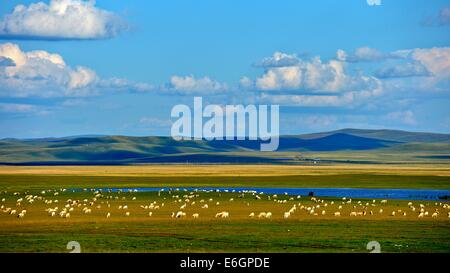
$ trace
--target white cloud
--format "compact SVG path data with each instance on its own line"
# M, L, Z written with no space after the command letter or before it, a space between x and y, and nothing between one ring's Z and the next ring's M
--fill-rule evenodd
M374 77L366 76L361 74L355 75L348 74L346 70L346 63L336 60L330 60L327 62L322 62L319 56L307 61L301 60L295 65L270 67L265 70L264 74L253 81L246 77L242 78L240 84L241 88L259 91L258 99L264 102L287 105L323 107L327 106L338 107L352 107L360 104L382 94L383 90L382 82L378 79Z
M441 48L435 47L428 49L415 49L411 51L411 58L420 62L431 72L438 77L450 77L450 47L443 47Z
M391 66L386 66L379 69L375 72L376 77L381 78L385 78L408 77L431 76L431 74L423 64L419 62L409 62L405 63L402 63Z
M370 62L381 61L390 58L396 58L397 56L393 54L385 53L382 52L376 49L368 47L360 47L362 48L357 48L353 53L349 54L347 53L343 50L339 49L336 54L338 60L348 62Z
M255 88L261 90L304 90L327 91L336 91L340 89L345 80L346 76L344 72L343 63L338 61L332 60L327 63L322 62L319 57L317 57L310 61L300 61L296 66L274 67L267 69L265 74L255 80Z
M51 0L49 4L41 2L31 4L27 6L23 5L17 5L11 13L4 16L3 20L0 21L0 38L21 38L25 39L29 38L34 39L102 39L116 36L117 34L127 28L126 23L119 17L111 12L96 7L94 0L89 1L79 0Z
M102 91L119 91L123 90L132 91L147 91L152 88L145 84L132 83L126 80L114 78L110 79L102 79L91 69L81 66L74 68L67 65L62 56L44 51L33 51L25 52L20 49L18 45L10 43L0 44L0 58L8 59L12 61L15 65L4 66L0 66L0 96L5 97L56 97L71 96L73 97L95 95Z
M48 111L37 106L29 104L25 104L7 103L0 103L0 112L12 114L33 114L44 115L49 113Z
M181 95L187 95L198 94L209 95L221 93L227 90L228 86L224 83L213 80L208 77L196 78L192 75L188 76L175 76L177 75L171 77L170 82L164 87L162 89L163 92L175 93Z
M420 48L398 51L391 53L402 57L406 63L400 63L393 73L393 74L397 74L397 79L394 78L386 83L393 90L414 90L428 92L450 92L450 47L436 47L432 48ZM404 77L410 76L413 78L403 79L400 77L403 72ZM389 70L389 67L385 67L381 70ZM412 66L409 66L408 63L416 63ZM420 78L412 76L426 76ZM423 66L425 68L420 68L419 66ZM426 75L425 69L428 73Z
M381 0L366 0L367 4L370 6L380 6L381 4Z
M265 58L259 63L255 66L268 67L280 67L293 66L297 65L300 61L298 57L294 54L288 54L280 52L274 52L273 56Z

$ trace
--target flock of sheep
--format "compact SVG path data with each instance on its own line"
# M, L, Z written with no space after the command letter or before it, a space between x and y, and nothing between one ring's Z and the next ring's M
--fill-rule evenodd
M435 201L433 208L425 203L414 204L410 201L404 209L397 208L387 207L387 200L357 201L343 197L342 199L328 200L313 197L303 198L299 196L290 196L286 193L283 195L259 193L254 191L200 190L172 189L168 190L162 189L157 193L161 202L153 201L144 203L139 206L144 211L146 216L152 217L154 212L159 210L169 203L177 208L168 215L173 219L188 218L196 219L200 218L200 212L222 207L220 202L211 198L202 198L201 193L215 193L220 196L233 193L238 199L242 198L244 206L250 207L250 203L243 197L249 197L255 201L264 200L279 204L290 204L289 209L282 213L282 219L290 219L297 213L302 212L312 216L320 216L331 215L335 217L340 217L346 215L350 217L356 217L376 214L380 215L399 216L415 215L419 218L429 217L436 218L441 215L450 218L450 204ZM59 195L67 192L66 188L57 190L45 190L37 194L13 192L14 206L6 206L6 196L12 196L6 191L0 192L1 200L1 212L15 216L20 220L27 215L27 208L40 201L44 204L46 213L50 217L70 218L72 213L76 211L88 215L103 208L105 217L109 219L112 215L113 209L117 208L126 217L131 216L131 211L126 203L127 200L136 201L136 194L137 190L119 191L91 189L86 189L82 191L92 193L91 198L60 200ZM247 218L270 219L274 216L270 210L260 212L250 212ZM212 215L216 218L231 218L230 211L222 210ZM188 215L186 211L188 207L192 208L196 207L201 210ZM225 202L235 202L234 198L229 198ZM128 198L122 193L129 193ZM115 203L121 203L118 207ZM389 212L384 210L390 208Z

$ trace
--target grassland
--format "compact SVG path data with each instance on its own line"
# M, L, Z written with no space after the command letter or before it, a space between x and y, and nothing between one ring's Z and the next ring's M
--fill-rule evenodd
M23 201L19 209L27 209L27 215L21 219L7 213L0 213L0 252L67 252L66 243L73 240L80 242L83 252L366 252L366 243L373 240L379 241L383 252L450 252L450 219L442 206L433 202L422 202L431 215L437 208L440 212L438 217L417 218L417 212L412 212L407 205L408 201L392 200L383 206L376 200L376 205L367 209L374 211L374 215L350 217L350 211L362 211L364 204L373 200L352 200L352 204L343 204L341 217L332 216L343 200L329 198L323 199L329 206L318 209L319 215L314 216L300 209L288 219L283 219L283 213L295 204L309 206L317 205L307 197L280 196L286 203L279 204L265 196L260 200L249 194L240 199L237 193L201 193L193 199L197 204L186 207L186 219L172 219L170 213L178 211L185 198L180 197L190 192L162 192L160 196L155 193L106 193L93 204L91 214L85 214L80 210L85 206L75 207L70 218L50 217L44 209L57 206L63 207L67 200L92 200L93 192L74 192L68 190L55 197L52 191L42 195L41 190L68 188L121 187L187 187L203 186L284 187L333 187L450 189L450 169L447 165L433 166L370 166L352 165L307 167L303 166L225 166L213 165L207 166L166 165L162 166L96 167L0 167L0 192L0 197L6 200L1 204L6 207L15 207L17 198L30 194L41 196L47 200L59 200L58 204L45 204L42 200L29 204ZM269 211L273 213L273 219L249 219L249 212ZM151 202L165 205L148 216L148 211L140 207ZM230 219L218 219L213 216L223 209L230 212ZM130 216L125 216L125 210L119 210L117 206L128 204ZM202 198L209 206L208 210L200 208ZM200 213L199 219L192 219L192 213ZM174 194L179 195L182 202L175 202ZM391 211L397 211L397 216L390 216ZM20 192L19 196L12 195L14 191ZM419 201L413 201L415 207L419 205ZM321 210L326 210L326 215L321 215ZM105 218L109 211L112 217ZM379 213L381 207L385 212Z
M303 166L244 165L151 165L149 166L86 166L56 167L14 167L4 166L0 167L0 189L13 189L20 190L56 188L64 187L69 188L98 187L229 187L337 187L366 188L403 188L450 189L450 165L421 166L417 165L390 165L386 166L376 165Z

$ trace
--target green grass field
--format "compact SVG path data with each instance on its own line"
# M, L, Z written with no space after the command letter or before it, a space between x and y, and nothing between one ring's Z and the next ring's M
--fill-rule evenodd
M397 175L388 170L375 170L371 168L342 168L332 171L302 170L306 175L299 175L297 171L265 168L267 172L279 171L288 175L283 176L266 174L258 175L259 169L235 167L205 166L188 175L182 175L175 165L172 173L164 176L157 167L151 167L143 173L121 171L112 175L102 172L86 175L82 166L79 173L73 173L66 169L67 175L57 174L40 168L24 175L11 166L12 173L3 172L0 177L0 186L2 211L8 208L27 211L24 218L0 211L0 252L68 252L66 246L69 241L79 241L83 252L368 252L365 245L370 241L379 241L383 252L450 252L450 218L446 215L450 211L443 203L411 201L417 210L413 212L405 200L389 200L387 204L380 204L380 200L354 200L348 204L337 198L324 198L322 203L313 202L310 197L284 196L272 197L263 194L259 201L251 193L240 197L238 193L218 193L162 192L112 193L104 192L94 201L95 193L88 191L84 192L60 191L60 189L108 187L193 187L197 186L256 187L333 187L450 189L448 170L445 166L430 170L416 171L400 170ZM58 207L60 212L69 200L79 200L79 205L72 205L71 218L62 218L57 214L52 218L45 209ZM171 214L180 210L186 199L190 200L185 210L187 216L180 219L172 218ZM17 200L27 195L39 197L31 204L23 200L17 207ZM214 218L215 214L225 210L231 214L228 219ZM418 219L420 202L429 215ZM295 204L297 209L287 220L282 217ZM154 201L161 208L153 210L142 208ZM274 215L269 219L256 217L261 212L270 212ZM351 212L368 212L363 216L350 216ZM82 212L84 206L93 210L89 215ZM307 209L314 206L317 214L310 214ZM436 210L440 211L436 218L430 216ZM200 214L197 220L191 216L195 213ZM341 217L333 216L337 211L341 212ZM124 210L118 207L126 204L128 208ZM251 212L257 215L253 218L248 217ZM273 200L287 200L283 204ZM212 169L209 175L202 172ZM242 172L248 175L233 176ZM43 194L41 190L52 190ZM116 171L116 167L106 167ZM208 208L201 207L208 203ZM108 212L112 217L106 218ZM394 210L396 215L390 216Z

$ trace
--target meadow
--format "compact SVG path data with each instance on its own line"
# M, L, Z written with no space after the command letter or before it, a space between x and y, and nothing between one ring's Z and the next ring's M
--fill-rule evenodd
M66 246L69 241L79 241L83 252L367 252L366 243L375 240L381 244L382 252L448 252L450 248L450 223L448 203L443 201L424 201L390 200L383 204L380 200L354 199L350 201L332 197L312 199L308 196L270 195L257 193L184 191L183 187L215 186L220 187L333 187L450 189L450 169L446 166L370 166L356 165L328 166L253 166L211 165L205 166L167 165L152 166L54 167L0 167L0 193L2 212L8 208L15 209L17 213L0 212L0 252L68 252ZM150 192L95 192L94 188L104 188L173 187L172 191ZM217 213L224 211L230 213L228 218L215 217ZM258 217L261 212L270 212L272 217ZM419 218L421 206L429 214ZM285 214L295 206L295 210L286 219ZM65 208L70 217L59 215ZM16 217L23 210L27 210L23 218ZM185 212L184 216L174 217L180 211ZM52 217L49 209L56 209Z

